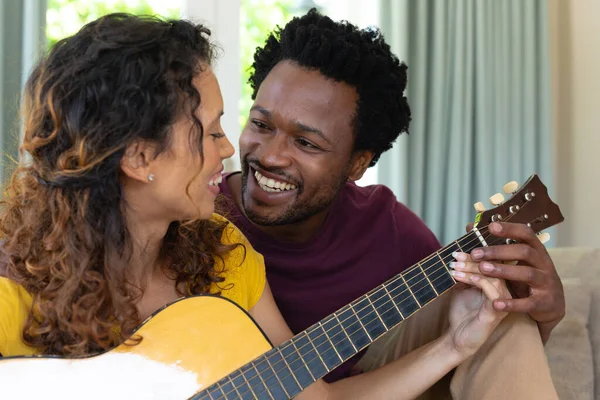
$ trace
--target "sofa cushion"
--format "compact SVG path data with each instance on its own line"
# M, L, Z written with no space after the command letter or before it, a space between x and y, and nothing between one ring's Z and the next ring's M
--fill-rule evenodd
M579 400L593 399L594 381L594 369L590 333L588 329L592 294L591 288L577 278L565 278L563 283L567 305L567 312L560 324L555 327L546 346L546 351L553 380L560 399Z
M567 309L566 316L554 330L546 346L546 353L548 357L553 378L558 392L561 399L593 399L596 390L596 398L600 398L600 374L594 372L600 369L600 250L585 248L560 248L549 250L564 286Z

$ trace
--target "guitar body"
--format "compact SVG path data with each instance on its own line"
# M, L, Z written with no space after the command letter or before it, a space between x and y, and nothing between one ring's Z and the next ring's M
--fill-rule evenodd
M13 399L148 399L186 399L272 348L270 342L248 314L234 303L221 297L203 295L179 300L154 313L135 333L144 339L137 345L122 345L99 355L85 358L70 359L57 357L8 357L0 360L0 398Z

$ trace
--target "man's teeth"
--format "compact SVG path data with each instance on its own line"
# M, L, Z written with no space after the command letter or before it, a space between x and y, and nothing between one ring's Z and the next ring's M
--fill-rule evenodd
M210 181L209 180L209 185L218 186L222 181L222 176L220 173L219 176L216 178Z
M254 175L259 185L264 191L271 192L279 192L288 190L292 190L297 189L295 185L289 183L268 178L262 175L256 170Z

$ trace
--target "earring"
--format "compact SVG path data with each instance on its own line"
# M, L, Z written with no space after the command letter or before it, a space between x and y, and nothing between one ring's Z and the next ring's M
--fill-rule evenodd
M148 179L150 182L154 181L154 176L153 174L149 174L148 177Z

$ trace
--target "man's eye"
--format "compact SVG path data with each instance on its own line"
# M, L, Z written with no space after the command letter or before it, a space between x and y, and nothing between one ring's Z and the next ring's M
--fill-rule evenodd
M259 129L269 130L269 126L262 122L258 120L251 120L252 124L256 126Z
M297 142L300 146L312 149L319 149L319 148L307 140L302 138L300 138L296 140L298 141Z
M219 139L224 137L225 136L224 133L213 133L209 136L211 136L216 139Z

